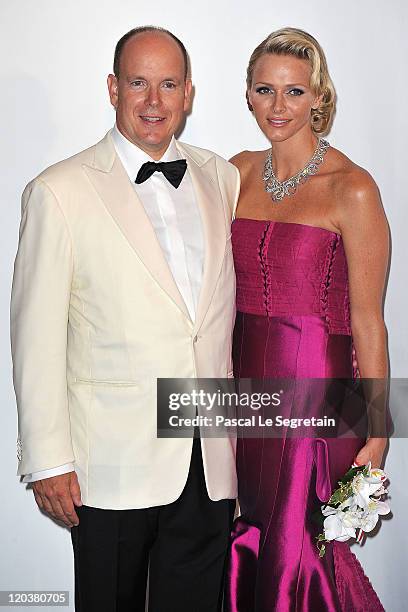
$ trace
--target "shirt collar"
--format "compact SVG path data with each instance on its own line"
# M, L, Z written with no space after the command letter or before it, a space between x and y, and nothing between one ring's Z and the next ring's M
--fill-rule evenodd
M161 161L165 162L180 159L180 155L176 146L176 140L173 136L167 149L160 160L153 160L148 154L128 140L118 129L116 123L115 124L112 131L112 137L116 151L128 175L133 181L143 163L150 161Z

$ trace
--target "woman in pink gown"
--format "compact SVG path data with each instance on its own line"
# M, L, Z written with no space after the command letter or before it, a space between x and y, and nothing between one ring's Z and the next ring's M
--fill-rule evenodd
M322 49L314 38L303 31L287 28L272 34L253 51L247 73L247 102L259 126L272 145L268 151L242 152L231 160L240 170L242 189L231 233L237 279L237 314L233 348L235 377L264 379L351 378L358 371L362 378L387 378L386 330L381 312L388 257L388 228L376 185L369 174L319 136L327 132L335 110L335 95ZM385 439L247 438L239 436L237 450L240 514L234 525L225 607L232 612L364 612L384 609L347 542L332 542L326 546L326 555L320 559L315 537L321 529L311 520L312 512L324 502L353 462L380 466L386 443Z

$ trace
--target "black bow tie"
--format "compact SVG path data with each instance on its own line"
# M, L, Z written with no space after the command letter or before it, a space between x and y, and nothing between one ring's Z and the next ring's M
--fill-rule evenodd
M135 183L139 184L145 182L155 171L162 172L166 179L177 189L181 182L186 171L187 163L185 159L168 162L146 162L140 168L136 178Z

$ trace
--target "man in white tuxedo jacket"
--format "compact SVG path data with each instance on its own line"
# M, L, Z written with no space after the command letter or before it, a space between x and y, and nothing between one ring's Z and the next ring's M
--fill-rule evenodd
M19 417L18 474L32 484L39 507L71 528L75 560L75 608L83 612L144 611L147 573L149 564L149 609L154 612L214 612L220 610L225 556L236 493L235 446L231 439L157 439L156 378L231 377L231 347L235 291L230 225L239 190L238 171L230 164L211 152L178 142L174 138L190 105L191 81L187 74L187 55L183 44L168 31L147 27L130 31L116 44L114 74L108 76L109 99L116 110L116 125L98 144L45 170L26 187L23 196L19 246L15 266L11 313L14 378Z

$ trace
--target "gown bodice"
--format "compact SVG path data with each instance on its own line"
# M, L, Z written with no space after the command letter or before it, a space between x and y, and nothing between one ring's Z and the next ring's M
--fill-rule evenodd
M232 241L237 282L237 310L246 313L271 317L286 316L317 316L325 319L329 334L351 335L347 264L342 238L338 233L322 228L308 225L241 218L236 218L232 225Z

